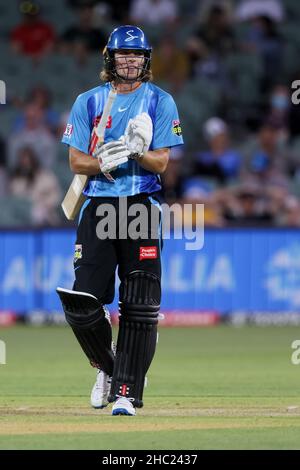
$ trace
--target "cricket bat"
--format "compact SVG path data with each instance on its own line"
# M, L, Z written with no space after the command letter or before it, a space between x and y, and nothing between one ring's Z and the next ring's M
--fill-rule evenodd
M71 184L61 204L61 206L65 215L68 220L74 220L77 214L86 198L83 192L87 184L89 176L85 175L76 174L73 179ZM93 129L90 144L90 154L92 155L96 148L103 144L105 131L108 119L115 99L117 94L113 88L109 93L99 123ZM111 182L114 179L108 174L104 174Z

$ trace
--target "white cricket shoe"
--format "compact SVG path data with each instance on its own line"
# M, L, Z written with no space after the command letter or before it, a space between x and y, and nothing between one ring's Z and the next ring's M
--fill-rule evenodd
M136 410L131 401L125 397L122 397L117 399L112 408L112 415L120 415L135 416L136 414Z
M108 404L108 397L110 392L111 384L111 377L100 369L98 369L97 374L96 381L93 387L91 394L91 406L97 409L105 408Z

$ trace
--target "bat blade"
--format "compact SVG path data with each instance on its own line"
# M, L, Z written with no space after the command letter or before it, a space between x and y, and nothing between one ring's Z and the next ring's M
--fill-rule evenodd
M67 192L61 204L61 206L65 215L68 220L74 220L84 201L86 199L83 193L88 181L88 175L75 175ZM89 154L93 155L97 146L102 145L104 141L104 136L107 123L113 104L117 94L115 90L111 89L104 107L103 112L98 124L93 129L90 142ZM112 183L114 180L110 174L106 173L105 175Z

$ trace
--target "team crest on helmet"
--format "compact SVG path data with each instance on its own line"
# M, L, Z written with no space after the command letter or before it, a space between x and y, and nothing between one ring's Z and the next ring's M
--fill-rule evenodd
M133 34L134 30L130 30L126 31L126 33L129 37L126 38L125 41L126 42L132 41L133 40L139 37L140 36L136 36L135 34L135 36L131 34L132 32Z

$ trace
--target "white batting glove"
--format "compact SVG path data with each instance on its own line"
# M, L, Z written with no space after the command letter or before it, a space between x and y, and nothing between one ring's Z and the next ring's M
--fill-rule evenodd
M131 157L139 157L143 155L149 148L153 135L153 126L152 121L149 115L145 112L129 120L126 130L124 135L125 143L131 154Z
M127 162L129 156L131 152L127 148L122 141L118 140L119 141L112 141L101 146L96 149L93 155L98 158L100 168L102 173L108 173L116 169L120 165Z

